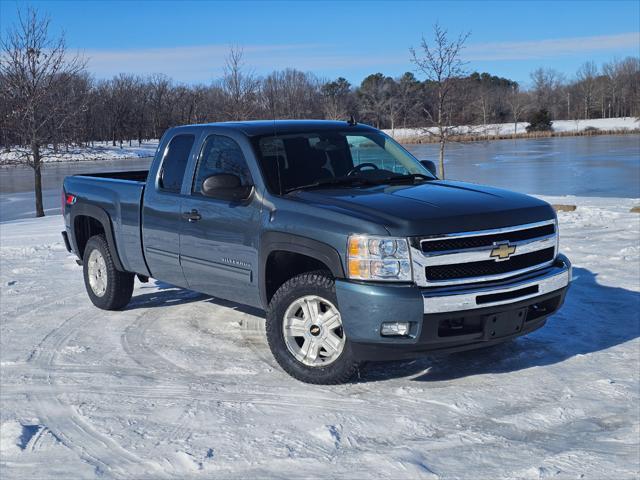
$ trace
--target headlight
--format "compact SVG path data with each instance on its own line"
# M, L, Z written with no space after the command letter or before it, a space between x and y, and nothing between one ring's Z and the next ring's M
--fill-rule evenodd
M353 235L349 237L347 258L349 278L363 280L396 281L412 281L412 271L408 243L405 238L382 237L362 235Z

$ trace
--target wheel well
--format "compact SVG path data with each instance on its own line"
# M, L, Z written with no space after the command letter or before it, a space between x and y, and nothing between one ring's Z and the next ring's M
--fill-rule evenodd
M280 286L293 277L302 273L319 270L325 270L330 272L330 269L322 262L312 257L297 253L285 251L272 251L266 261L265 270L265 283L267 302L269 302Z
M93 217L83 215L75 217L74 227L74 231L76 243L78 249L77 253L81 259L83 258L85 247L88 240L93 236L105 233L105 229L101 222Z

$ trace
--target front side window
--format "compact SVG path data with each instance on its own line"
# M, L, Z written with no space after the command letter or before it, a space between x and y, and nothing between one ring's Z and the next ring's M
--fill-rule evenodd
M364 164L368 164L372 165L371 169L376 168L400 174L406 174L411 173L403 163L390 151L389 146L380 145L370 138L351 135L346 137L349 147L354 166L358 166Z
M422 164L392 139L380 133L374 132L346 132L338 131L292 133L260 137L254 140L254 148L271 192L281 194L306 187L331 186L344 186L391 182L395 178L416 175L424 179L434 179Z
M233 174L240 178L241 186L248 186L252 184L251 176L244 156L238 144L232 139L228 137L217 135L211 135L206 140L200 154L192 191L195 194L202 194L202 184L207 177L218 174Z
M191 149L195 140L195 136L182 134L172 138L167 147L162 161L158 184L161 190L173 193L180 193L185 171Z

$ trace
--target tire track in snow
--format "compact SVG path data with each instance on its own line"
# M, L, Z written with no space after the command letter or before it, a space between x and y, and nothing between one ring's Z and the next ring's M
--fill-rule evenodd
M333 409L337 412L342 412L351 407L356 411L366 402L360 399L355 399L338 391L317 386L310 387L324 392L314 392L314 397L310 398L307 392L296 394L294 390L284 386L270 392L263 390L258 393L228 391L230 387L244 388L244 383L230 380L227 375L222 379L215 374L202 373L179 366L154 350L147 340L146 333L162 315L162 311L146 311L134 323L127 327L121 337L121 343L124 350L138 365L151 372L161 372L163 379L170 373L173 379L182 383L208 387L215 386L220 390L207 390L206 398L220 402L249 403L279 406L279 405L300 406L329 410ZM245 344L263 361L271 366L272 362L270 355L262 348L252 329L246 329L251 332L246 337L255 337ZM277 366L273 364L274 372L288 378ZM388 407L381 407L378 411L388 413ZM198 390L194 388L191 392L198 396ZM298 381L291 380L292 383L298 384ZM353 392L353 385L349 386Z
M50 395L39 395L27 394L28 400L36 406L36 410L42 423L62 443L95 468L97 473L102 474L107 473L118 477L151 475L157 477L163 476L160 471L124 449L111 438L99 432L83 419L73 406L63 403L55 389L55 373L54 362L57 355L74 333L91 321L83 316L84 311L67 318L60 326L49 333L33 351L29 361L47 372L47 383L51 390Z

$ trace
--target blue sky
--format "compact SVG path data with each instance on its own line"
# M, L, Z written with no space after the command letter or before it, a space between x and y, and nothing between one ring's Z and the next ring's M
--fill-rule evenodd
M344 77L357 84L369 73L381 72L394 76L413 69L409 59L409 46L418 46L423 33L428 39L433 22L439 21L453 35L470 30L465 56L470 70L486 71L527 83L531 71L540 66L555 68L570 78L584 61L592 60L599 64L613 58L640 54L640 1L516 1L386 2L382 1L300 2L128 1L30 1L29 3L51 16L53 33L64 30L69 48L81 50L89 59L89 70L101 79L122 72L144 74L160 72L186 83L207 83L221 75L224 58L230 45L243 47L247 67L260 74L287 67L310 71L323 78ZM3 33L16 19L16 10L28 3L12 0L0 0L0 29Z

